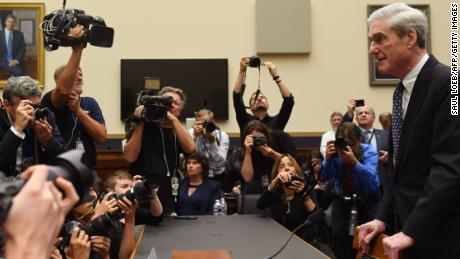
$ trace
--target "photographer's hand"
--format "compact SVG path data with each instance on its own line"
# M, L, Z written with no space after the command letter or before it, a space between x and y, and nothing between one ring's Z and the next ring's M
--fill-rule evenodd
M292 186L291 184L288 188L292 190L297 193L299 193L303 191L305 186L303 182L295 180L295 181L292 182Z
M112 198L113 192L109 192L103 197L102 201L97 203L95 209L95 211L91 218L92 220L103 214L107 212L112 213L118 210L117 201L116 199Z
M50 142L53 135L52 134L52 128L50 124L48 123L46 119L43 119L39 120L35 120L33 125L33 129L36 135L39 142L40 142L42 146L46 148Z
M62 257L59 250L55 247L53 247L50 254L50 259L62 259Z
M80 102L80 96L74 91L72 91L69 96L68 100L67 101L67 106L69 106L72 111L72 112L76 113L81 109Z
M351 147L349 146L347 146L347 149L339 153L339 155L342 161L349 165L354 166L358 161L355 156Z
M336 153L335 147L334 145L334 141L332 140L327 142L326 153L326 157L325 155L326 160L331 160L334 156Z
M156 189L152 189L152 197L150 201L150 213L155 217L159 217L163 213L163 209L162 205L158 196L158 189L160 188L154 188Z
M125 224L129 224L130 223L134 224L135 217L135 213L138 206L138 204L137 200L134 200L134 202L132 202L125 197L121 200L117 200L118 207L123 211L125 220Z
M216 140L216 136L214 132L209 132L206 130L204 130L205 137L212 143L214 143Z
M349 99L347 105L347 111L349 115L350 118L353 118L354 116L354 112L356 107L356 103L355 100L351 99Z
M23 180L29 179L19 193L13 198L11 208L2 227L6 235L6 258L47 258L63 223L65 216L76 203L79 198L74 188L70 182L61 178L56 178L56 186L51 182L47 181L49 167L44 165L40 165L30 167L20 176ZM62 193L55 187L57 186L64 193Z
M194 125L193 124L194 134L195 136L199 136L203 134L203 121L196 121Z
M249 134L245 137L244 144L245 148L245 152L246 154L250 154L252 153L253 139L253 135Z
M286 171L282 171L278 173L275 179L276 180L282 182L280 183L285 183L289 182L292 176L292 174L290 172Z
M277 152L267 145L265 144L266 145L261 145L254 148L261 152L264 156L273 158L275 160L282 156L281 155L281 154Z
M379 159L381 162L388 163L388 151L383 150L379 150L381 151L379 152L381 156L380 155Z
M78 259L82 258L84 259L89 258L90 252L90 248L91 244L89 240L89 236L84 231L77 228L73 228L70 239L69 246L65 248L66 257L70 259Z
M68 36L74 38L80 38L84 36L86 31L83 25L76 25L76 26L70 29ZM72 49L75 50L80 50L84 48L86 44L82 43L81 44L72 46Z
M99 258L104 259L105 259L109 258L109 254L111 241L108 237L100 236L93 236L90 238L91 244L91 250L96 252L99 254Z
M30 122L34 120L34 110L32 106L31 105L31 101L27 100L21 100L18 105L16 109L14 125L13 126L18 133L23 133L24 129L28 126L29 126Z
M264 62L264 64L269 70L269 72L272 77L276 77L279 76L276 65L274 63L267 61L268 62Z
M250 61L249 57L243 57L240 62L240 73L245 73L247 69L247 68L249 65L249 61Z

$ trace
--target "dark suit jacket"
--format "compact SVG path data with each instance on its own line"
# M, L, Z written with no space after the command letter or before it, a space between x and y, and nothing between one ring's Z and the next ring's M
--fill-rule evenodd
M384 191L389 188L392 176L388 163L383 162L379 160L377 169L380 182L382 190ZM377 150L376 150L380 158L380 150L389 151L389 134L387 131L379 129L374 129L374 137L376 138ZM348 122L352 122L354 118L349 116L348 112L345 112L341 123Z
M10 129L11 125L6 112L3 108L0 111L0 170L7 176L12 176L17 173L15 169L17 152L18 147L22 144L23 140L14 134ZM53 135L47 148L43 151L34 133L34 143L35 141L34 155L36 163L48 163L53 158L66 150L63 140L59 131L55 124L54 117L51 111L48 111L48 115L47 120L53 129Z
M432 55L423 67L416 80L402 127L400 142L400 148L395 167L393 167L391 136L390 143L389 165L394 171L393 181L389 189L384 193L378 213L377 218L388 223L395 223L395 232L401 231L415 240L415 245L411 250L413 258L451 258L460 255L460 117L451 115L450 73L450 68L438 62Z
M13 59L17 60L21 66L23 62L23 61L26 51L26 46L23 33L19 31L15 30L13 30ZM5 32L3 29L1 32L0 30L0 62L6 59L7 53L6 45Z

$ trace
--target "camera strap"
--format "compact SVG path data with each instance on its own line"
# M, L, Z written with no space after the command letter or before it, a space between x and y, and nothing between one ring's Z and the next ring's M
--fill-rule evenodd
M258 66L258 83L257 90L252 94L256 94L255 95L253 100L256 101L258 98L261 92L260 87L260 74L261 76L260 66ZM246 73L244 73L243 81L242 86L243 87L245 88L246 84L245 83L246 77ZM249 106L244 106L246 109L250 109L252 104L251 101L252 98L251 97L249 104Z
M175 201L176 203L177 201L178 192L179 186L179 179L176 173L178 169L177 152L177 137L174 129L171 130L173 130L174 138L174 149L175 163L175 167L173 171L173 175L171 179L172 196L173 194ZM171 177L171 172L168 163L166 152L163 128L159 127L161 134L162 139L163 155L164 160L167 171L167 177Z

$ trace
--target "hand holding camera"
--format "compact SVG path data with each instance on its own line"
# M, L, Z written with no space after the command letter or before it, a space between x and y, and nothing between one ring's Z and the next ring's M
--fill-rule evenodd
M92 236L90 237L91 245L91 250L96 252L99 254L100 258L109 258L109 254L111 241L108 237L102 236Z
M53 137L52 132L52 128L50 124L45 120L47 119L42 119L38 120L36 118L33 124L33 129L36 135L38 140L41 144L42 146L47 147L50 142L52 137Z
M31 101L27 100L21 100L18 105L16 109L14 125L13 126L18 132L22 133L26 127L27 128L30 124L32 120L33 122L34 116L34 110L31 104L32 104Z
M124 198L122 199L117 200L117 204L118 206L123 212L125 220L125 222L132 221L130 222L134 223L135 215L136 210L138 206L138 202L137 200L131 201L126 197L122 197Z
M102 200L98 200L95 206L95 211L92 217L90 218L94 219L106 213L107 212L111 214L112 214L119 210L118 206L117 205L117 199L113 199L114 194L113 192L109 192L104 195Z
M351 147L350 146L346 146L346 149L340 152L339 155L340 159L345 163L349 165L354 166L358 161L355 156Z
M240 62L240 72L244 72L242 73L246 72L248 65L249 67L249 63L250 59L247 57L243 57Z
M252 150L254 139L252 134L248 134L245 138L244 142L245 150L246 154L251 154L252 152Z
M270 75L274 78L279 76L276 65L274 63L270 62L266 61L268 62L264 62L264 64L269 70Z
M65 248L66 259L67 258L71 259L84 258L89 258L90 252L90 246L91 244L89 240L89 236L82 230L77 227L72 230L72 233L70 239L69 246Z

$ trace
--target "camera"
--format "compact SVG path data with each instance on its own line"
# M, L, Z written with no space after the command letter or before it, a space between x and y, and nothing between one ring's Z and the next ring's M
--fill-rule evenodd
M54 182L59 176L71 182L80 198L79 204L89 196L89 189L94 185L95 173L81 162L84 152L80 150L71 150L61 154L51 161L47 179ZM21 189L25 183L23 180L5 180L0 183L0 199L3 200L10 199L16 195Z
M345 139L341 137L337 137L335 141L334 142L334 146L336 150L336 153L345 151L346 149L347 144L346 143Z
M138 94L137 101L137 106L141 105L145 106L140 118L145 122L150 123L160 123L166 120L167 113L168 109L172 106L173 100L172 96L158 95L154 95L152 90L143 90Z
M74 220L65 223L61 230L60 237L62 237L62 241L58 245L59 250L63 251L69 245L72 232L74 228L78 228L86 233L89 237L94 236L103 236L108 237L109 232L116 227L115 221L111 219L110 214L106 213L99 216L86 225L84 225Z
M355 105L356 107L360 107L365 106L365 102L364 99L357 99L359 100L355 100Z
M86 44L89 43L94 46L103 47L111 47L113 43L114 32L113 28L107 27L104 20L100 17L96 16L92 16L85 14L85 11L77 9L59 9L45 16L40 26L40 27L43 32L45 50L52 51L57 49L61 46L71 46L78 45L82 43ZM70 29L79 24L85 27L85 35L80 38L74 38L68 36Z
M216 130L217 128L217 127L214 123L206 121L204 121L203 124L203 128L206 129L207 132L210 133Z
M253 136L253 146L255 147L265 145L267 143L266 140L265 136Z
M257 68L261 66L261 60L260 58L256 56L253 56L249 58L249 66L255 68Z
M302 176L298 174L294 174L296 175L293 175L289 181L284 184L287 186L291 186L295 180L296 181L304 182L305 178Z
M132 202L136 199L139 202L143 202L147 201L151 199L151 191L159 186L159 182L152 182L146 179L144 179L136 184L129 190L122 194L118 195L114 193L109 199L121 200L125 197ZM110 214L106 214L110 219L115 221L123 218L124 214L120 211ZM107 192L101 192L98 196L93 202L93 208L95 208L96 204L102 201Z
M47 106L41 105L33 105L34 110L34 114L35 120L45 119L48 115L48 111L46 107Z

